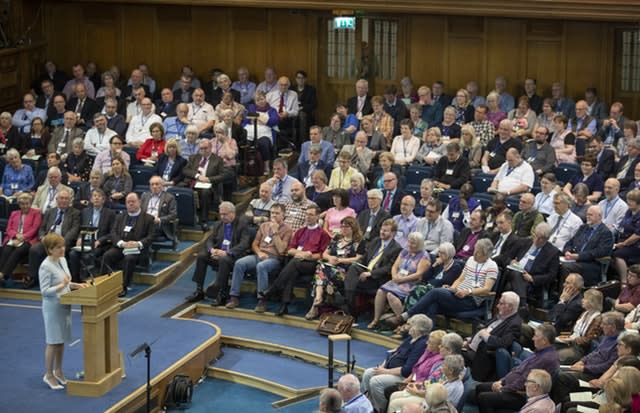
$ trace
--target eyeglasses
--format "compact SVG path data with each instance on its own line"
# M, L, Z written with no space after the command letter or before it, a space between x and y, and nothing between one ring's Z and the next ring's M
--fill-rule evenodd
M389 183L395 181L395 178L390 178L392 179L386 179L382 181L385 183Z
M431 210L427 209L426 212L427 213L436 213L439 211L435 210Z
M530 379L528 379L524 382L526 383L533 384L537 384L535 385L539 384L535 381Z

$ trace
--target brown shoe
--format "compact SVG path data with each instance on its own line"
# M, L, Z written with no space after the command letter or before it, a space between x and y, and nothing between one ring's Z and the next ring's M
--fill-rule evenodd
M229 302L224 306L228 309L234 309L239 306L239 301L238 297L232 296L231 295Z
M254 310L257 313L262 313L266 312L266 307L265 302L263 299L259 299L256 306Z

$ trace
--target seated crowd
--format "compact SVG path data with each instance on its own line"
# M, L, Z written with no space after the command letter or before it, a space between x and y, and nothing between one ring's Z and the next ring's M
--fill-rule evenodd
M79 282L94 265L102 272L123 268L123 296L127 294L136 265L144 263L154 240L176 240L177 203L172 188L194 190L200 227L208 232L192 278L197 287L188 302L211 298L213 306L239 307L242 281L249 272L257 276L255 312L265 312L267 300L280 300L279 317L288 313L295 285L311 286L313 302L305 317L311 320L327 307L340 308L357 318L369 298L374 312L369 329L392 328L405 340L380 366L367 369L360 384L355 376L343 376L336 393L326 392L320 404L344 399L344 411L396 411L423 402L422 409L455 411L464 403L462 377L477 381L475 400L481 413L497 410L552 412L560 402L563 410L578 408L567 395L581 388L579 380L589 381L595 394L593 404L614 403L623 409L631 408L629 384L640 380L624 366L638 367L640 310L640 149L636 123L624 118L622 103L613 103L608 114L592 87L577 103L563 96L563 84L554 83L549 99L537 96L535 79L525 79L525 95L516 100L506 92L506 80L500 76L485 101L474 81L448 97L441 82L414 90L409 78L385 89L383 96L369 96L367 80L357 80L356 95L337 106L326 127L315 125L316 95L303 70L296 73L296 87L269 67L261 84L250 82L247 68L239 68L237 81L215 68L209 81L200 83L187 65L172 88L159 89L143 64L121 83L117 67L90 81L79 64L73 67L73 79L55 83L61 74L50 61L45 75L24 98L24 109L0 114L0 138L3 148L0 213L7 221L0 258L0 281L5 284L20 262L29 261L26 288L37 284L37 271L46 254L40 239L53 231L64 237L73 280ZM483 318L487 324L468 339L432 328L438 317ZM229 201L240 175L267 176L245 212ZM548 306L550 323L528 329L529 306ZM597 284L608 277L620 281L620 293L605 299ZM283 148L300 151L295 166L277 153ZM416 170L426 176L414 188L406 182ZM205 283L209 266L217 271L213 283ZM142 183L133 180L141 170L150 179ZM495 298L495 317L486 317ZM209 211L220 217L209 226Z

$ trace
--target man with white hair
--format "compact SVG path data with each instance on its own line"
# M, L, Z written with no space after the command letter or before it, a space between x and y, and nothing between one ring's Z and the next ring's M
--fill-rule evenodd
M207 96L209 102L214 108L221 102L223 95L227 92L231 93L234 101L239 103L241 98L241 93L231 87L232 83L230 77L226 74L222 73L217 76L216 81L218 87L212 90L210 96Z
M525 389L527 397L527 403L521 408L520 413L552 413L556 411L556 407L554 401L548 396L552 386L552 380L551 376L547 371L540 369L533 369L530 372L525 383Z
M195 292L187 298L187 302L196 302L205 298L204 282L206 277L207 267L211 267L217 270L216 280L206 288L206 296L213 298L212 306L218 306L223 305L226 298L229 278L232 273L234 262L248 254L250 246L250 235L245 217L236 215L236 208L234 204L225 201L220 204L219 209L220 219L213 224L211 235L207 238L205 248L198 254L193 279L197 287Z
M348 113L353 114L360 120L365 116L371 114L373 111L371 104L371 98L368 94L368 81L365 79L360 79L355 83L356 95L349 98L346 105L347 107Z
M600 281L601 265L598 259L602 257L611 256L613 249L613 236L611 232L602 222L602 208L599 206L590 206L587 211L586 216L586 223L581 226L573 237L565 244L563 252L563 258L561 268L561 275L563 280L569 273L578 273L582 275L586 286L591 286L596 284Z
M373 413L373 408L369 400L360 390L360 383L357 377L352 374L346 374L339 379L337 386L337 390L341 395L344 402L342 407L345 413Z
M487 192L499 192L508 196L520 194L528 191L533 187L535 176L533 169L530 164L524 161L521 156L518 149L514 147L507 150L506 155L506 162L500 167Z
M549 242L552 229L547 223L543 222L535 226L533 238L523 238L519 250L516 254L512 264L520 270L507 270L504 274L507 280L505 289L513 291L519 295L524 310L523 318L527 318L527 297L531 294L538 299L543 297L543 287L555 284L559 268L560 251Z
M464 343L468 351L463 352L466 364L470 366L473 379L477 381L492 381L504 376L508 372L510 364L504 363L504 359L499 357L499 349L506 350L509 356L512 343L520 339L522 320L518 314L520 299L517 294L511 291L507 291L502 294L497 304L498 314L488 322L486 327L478 331L473 337Z
M391 217L389 213L381 208L383 197L383 192L379 189L375 188L367 191L367 198L368 208L360 212L357 217L358 224L363 232L363 240L367 242L379 234L382 223L387 219Z

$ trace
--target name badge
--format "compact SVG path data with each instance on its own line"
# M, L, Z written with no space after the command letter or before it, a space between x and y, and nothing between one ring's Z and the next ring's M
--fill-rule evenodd
M535 157L531 156L533 157L529 157L528 160L529 163L533 162L535 159Z
M263 239L265 243L270 244L272 240L273 239L269 236L268 236Z
M230 240L225 239L224 241L223 239L222 245L225 246L229 246L231 244Z
M399 274L402 276L407 276L409 273L407 269L403 269L399 271Z
M490 158L491 156L492 158L496 156L496 153L494 152L490 152L489 154Z
M366 229L365 233L370 233L372 231L372 227L370 226L369 225Z
M337 255L341 256L345 254L345 250L343 249L337 249L336 251Z
M396 231L398 232L396 232L399 237L403 237L404 235L403 231L399 230Z
M67 144L63 141L61 141L60 143L59 141L58 147L65 147L66 145Z
M459 212L455 212L452 214L452 218L454 219L458 219L460 217L460 213Z
M453 169L446 169L446 175L453 175Z
M462 251L468 252L470 249L469 245L464 245L462 249L464 250Z
M478 282L474 282L473 287L474 288L479 288L480 286Z
M527 261L530 260L532 261L535 260L535 256L534 256L531 254L530 253L527 257Z
M127 226L124 227L124 232L128 233L129 232L132 230L132 226L127 225Z
M301 245L302 246L298 246L297 249L298 251L302 251L303 250L303 246Z

